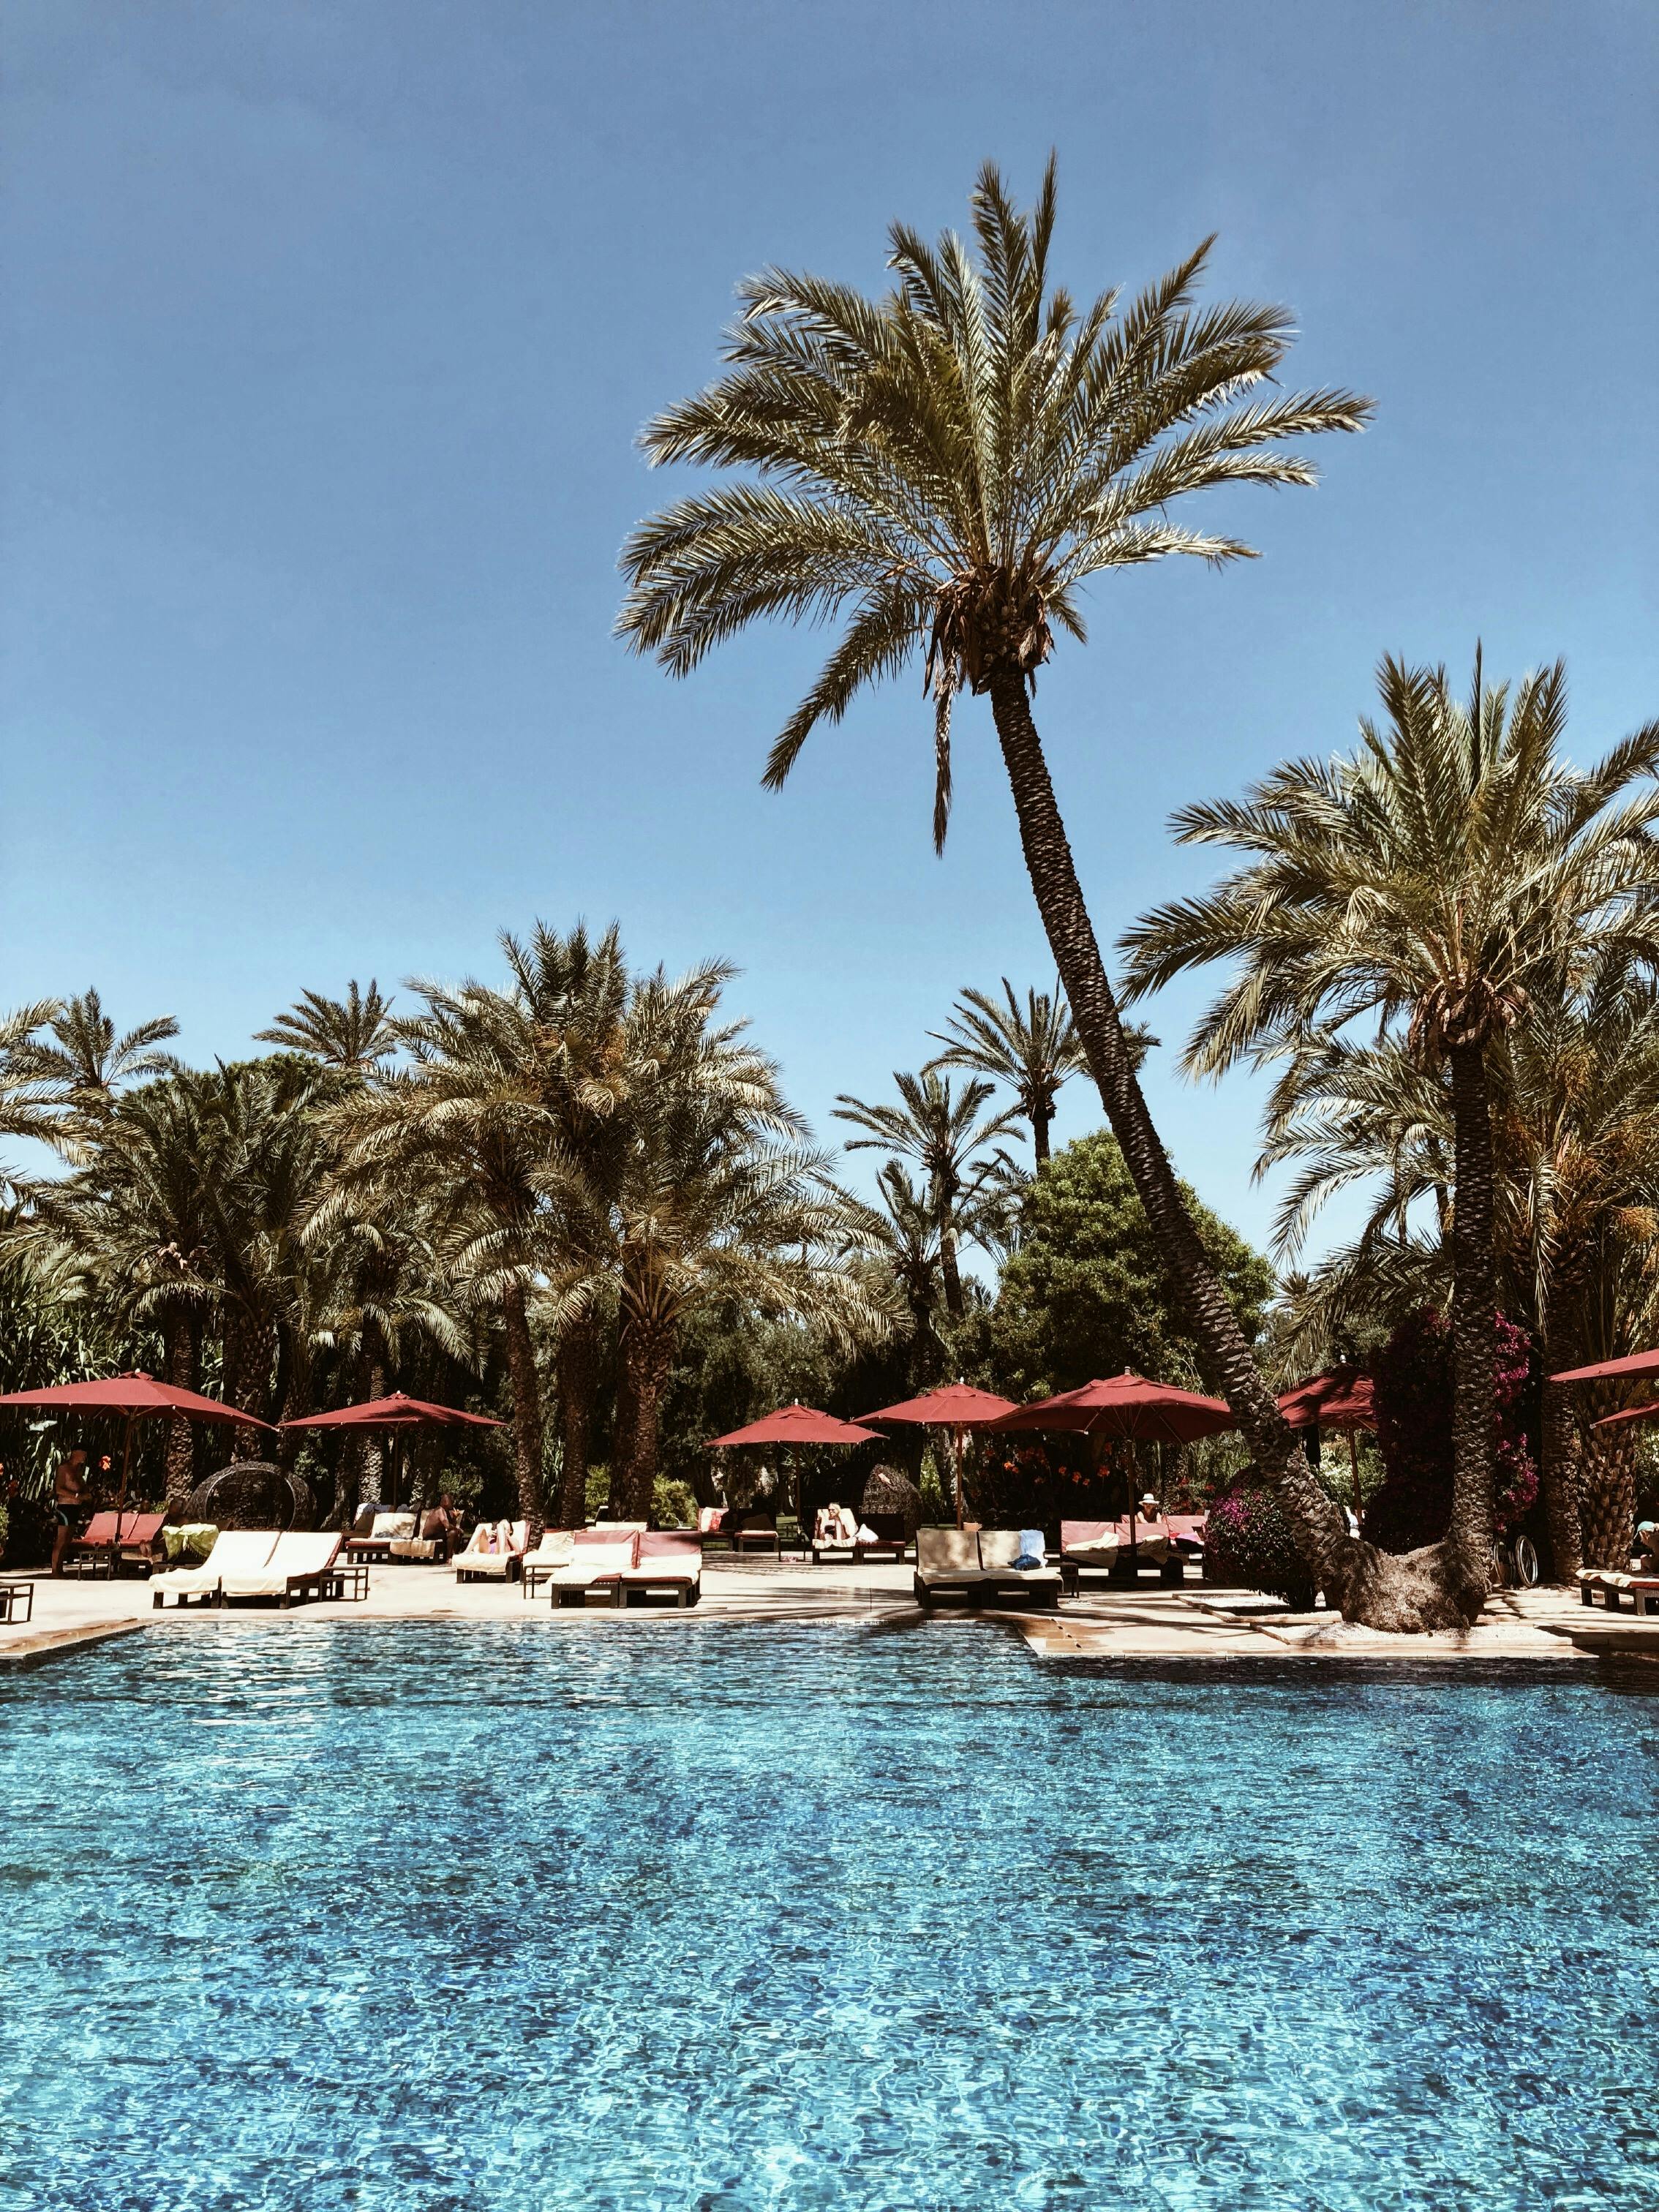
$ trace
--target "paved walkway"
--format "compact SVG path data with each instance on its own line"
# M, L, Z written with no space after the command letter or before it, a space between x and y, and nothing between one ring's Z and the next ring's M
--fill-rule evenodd
M1473 1631L1462 1636L1395 1637L1348 1626L1326 1613L1292 1616L1274 1600L1191 1583L1175 1589L1148 1583L1139 1591L1090 1590L1052 1614L1004 1610L974 1617L1020 1628L1034 1653L1053 1658L1239 1660L1244 1658L1574 1661L1579 1657L1569 1638L1589 1618L1573 1595L1555 1589L1498 1595ZM228 1620L258 1619L276 1633L311 1620L538 1620L556 1626L580 1620L617 1620L610 1607L553 1609L544 1597L526 1602L518 1584L458 1584L452 1572L434 1567L376 1567L364 1601L155 1613L146 1581L36 1577L33 1621L0 1625L0 1662L39 1659L93 1641L152 1626L204 1633ZM679 1626L705 1626L732 1620L800 1621L884 1617L925 1625L912 1597L910 1567L882 1563L819 1566L753 1558L735 1565L716 1553L704 1567L702 1602L693 1609L650 1608L648 1618ZM953 1617L943 1607L925 1622L944 1627ZM627 1619L648 1617L636 1606Z

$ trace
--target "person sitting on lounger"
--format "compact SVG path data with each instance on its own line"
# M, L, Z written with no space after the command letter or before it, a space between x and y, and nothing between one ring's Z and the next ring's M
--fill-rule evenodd
M87 1454L83 1449L75 1447L58 1466L54 1474L53 1499L56 1524L50 1572L61 1578L63 1560L74 1533L74 1521L87 1496L86 1469Z

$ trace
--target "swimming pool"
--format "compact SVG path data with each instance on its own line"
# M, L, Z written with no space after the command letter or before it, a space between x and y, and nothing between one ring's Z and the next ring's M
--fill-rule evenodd
M994 1629L662 1624L359 1626L226 1621L172 1624L0 1684L0 2207L399 2209L665 2208L665 2212L997 2207L1455 2212L1659 2204L1658 1706L1573 1671L1054 1668Z

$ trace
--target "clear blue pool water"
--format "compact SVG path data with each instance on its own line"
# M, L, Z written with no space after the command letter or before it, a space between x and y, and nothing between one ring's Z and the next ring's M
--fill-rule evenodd
M1135 2208L1135 2212L1448 2212L1659 2205L1659 1705L1577 1674L1054 1669L994 1629L631 1624L391 1626L186 1621L0 1683L0 2208L355 2208L805 2212L805 2208Z

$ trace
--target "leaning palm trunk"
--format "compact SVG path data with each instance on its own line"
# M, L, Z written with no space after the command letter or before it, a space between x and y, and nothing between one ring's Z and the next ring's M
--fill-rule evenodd
M988 690L1019 821L1024 854L1048 940L1102 1103L1163 1252L1170 1282L1216 1374L1261 1476L1276 1490L1291 1516L1309 1571L1346 1618L1382 1629L1407 1632L1459 1627L1472 1615L1447 1576L1442 1547L1397 1557L1348 1535L1340 1510L1317 1483L1305 1455L1279 1413L1221 1284L1208 1263L1141 1092L1081 889L1021 674L1011 668L993 677Z
M502 1304L513 1411L513 1433L515 1478L520 1517L529 1524L531 1543L538 1543L543 1525L541 1468L544 1437L539 1380L522 1285L514 1282L504 1294Z

